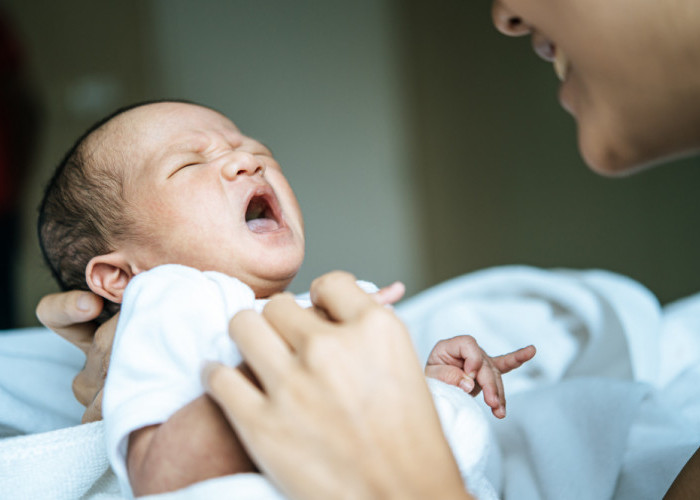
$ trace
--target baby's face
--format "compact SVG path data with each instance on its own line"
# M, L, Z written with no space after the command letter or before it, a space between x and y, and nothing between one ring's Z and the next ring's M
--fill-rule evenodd
M296 198L271 152L261 143L242 134L229 119L210 109L184 103L158 103L137 108L117 117L98 145L121 160L124 169L125 193L130 218L136 222L138 233L145 236L127 244L125 250L136 260L139 269L148 269L164 263L184 264L204 271L213 270L234 276L252 287L258 297L264 297L284 289L294 277L302 263L304 252L303 218Z

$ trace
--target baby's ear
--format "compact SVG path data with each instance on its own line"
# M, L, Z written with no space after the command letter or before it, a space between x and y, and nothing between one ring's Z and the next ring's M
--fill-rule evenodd
M120 252L112 252L112 253L94 257L89 262L86 268L86 280L89 287L93 292L115 303L121 303L123 298L123 294L126 287L134 274L130 264Z

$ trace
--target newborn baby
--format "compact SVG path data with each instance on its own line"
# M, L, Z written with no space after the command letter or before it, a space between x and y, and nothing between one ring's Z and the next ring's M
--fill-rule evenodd
M285 290L300 268L304 253L303 219L296 198L271 152L261 142L243 135L229 119L212 109L185 102L156 102L129 107L112 114L81 137L60 164L47 189L40 209L39 232L43 253L62 289L89 289L108 300L112 314L122 306L105 387L103 414L106 422L108 455L125 493L139 495L170 491L213 477L257 470L217 406L205 395L199 379L201 364L208 359L236 365L242 360L227 336L228 322L235 313L246 308L261 309L267 297ZM470 337L457 337L437 344L425 373L476 395L483 387L485 399L497 417L505 416L501 374L519 366L535 354L532 346L498 358L489 358ZM398 300L402 292L398 284L381 291L369 283L359 284L383 302ZM298 297L303 304L311 305L306 297Z

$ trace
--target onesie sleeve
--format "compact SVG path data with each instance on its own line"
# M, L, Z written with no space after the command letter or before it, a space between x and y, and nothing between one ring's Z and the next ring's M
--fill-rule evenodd
M251 289L239 281L219 273L203 272L180 265L164 265L137 275L127 287L117 328L105 388L103 407L109 458L122 486L128 487L125 463L129 433L142 427L165 422L171 415L204 392L200 380L201 365L206 360L216 360L232 365L240 362L240 357L231 341L222 342L222 338L227 339L228 321L237 310L254 307L255 298Z

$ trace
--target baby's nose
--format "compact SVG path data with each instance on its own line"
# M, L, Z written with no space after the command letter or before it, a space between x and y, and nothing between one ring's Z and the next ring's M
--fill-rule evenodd
M222 175L226 180L231 181L235 180L238 176L245 175L251 176L264 173L265 167L264 163L254 155L244 152L233 152L222 168Z

